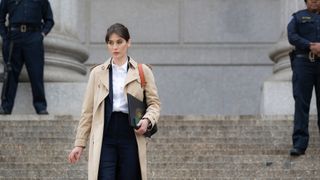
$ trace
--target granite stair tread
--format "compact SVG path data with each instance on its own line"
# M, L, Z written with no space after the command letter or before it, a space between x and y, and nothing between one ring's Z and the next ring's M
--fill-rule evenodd
M284 180L299 179L319 179L320 171L320 141L319 132L315 116L310 117L310 140L306 155L295 158L288 155L291 144L292 124L293 116L248 116L162 116L159 122L159 133L147 140L148 151L148 179L155 180L210 180L257 179L261 180L274 179ZM56 116L52 115L47 116L23 115L13 115L9 116L0 116L0 180L9 180L56 179L60 180L69 179L87 179L87 149L78 164L72 165L67 162L67 155L72 149L79 118L67 115Z

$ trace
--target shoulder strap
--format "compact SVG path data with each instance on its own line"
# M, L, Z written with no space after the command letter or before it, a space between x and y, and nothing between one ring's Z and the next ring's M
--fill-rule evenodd
M144 78L144 73L143 69L142 64L138 64L139 75L140 77L141 83L141 87L144 88L146 84L145 77Z

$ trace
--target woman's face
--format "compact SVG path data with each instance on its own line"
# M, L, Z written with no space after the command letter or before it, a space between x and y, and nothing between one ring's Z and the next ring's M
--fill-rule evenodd
M113 33L109 38L109 40L107 44L107 49L108 47L109 52L112 56L115 59L119 60L127 57L127 51L130 46L130 41L131 40L127 41L115 33Z

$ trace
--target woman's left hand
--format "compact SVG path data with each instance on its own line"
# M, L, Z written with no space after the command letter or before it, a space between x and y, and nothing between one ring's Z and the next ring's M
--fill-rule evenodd
M142 135L146 132L148 127L148 123L149 123L147 119L141 119L137 125L139 128L134 130L136 131L135 132L140 135Z

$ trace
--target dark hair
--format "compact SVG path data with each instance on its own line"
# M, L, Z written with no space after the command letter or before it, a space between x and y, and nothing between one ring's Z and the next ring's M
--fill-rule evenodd
M119 23L116 23L112 25L107 29L107 32L105 38L105 42L108 43L110 36L114 33L116 34L127 41L130 39L130 35L128 29L128 28L123 25Z

